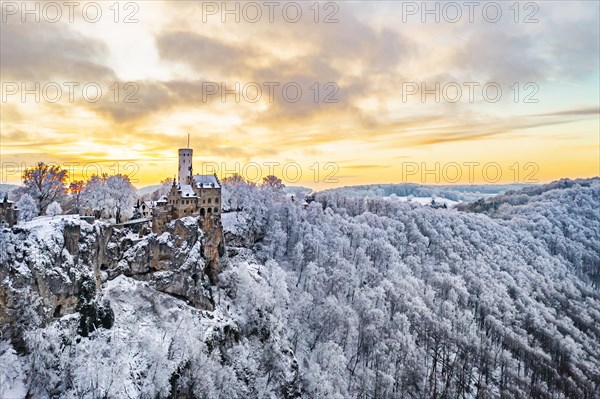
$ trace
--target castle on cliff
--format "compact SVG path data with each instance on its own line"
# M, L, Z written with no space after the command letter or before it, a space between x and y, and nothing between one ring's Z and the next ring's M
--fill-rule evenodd
M157 201L152 210L152 231L158 234L164 232L168 223L173 220L188 216L199 216L209 223L216 221L220 222L221 212L221 185L216 175L193 175L193 150L189 148L178 149L178 177L173 183L168 194Z

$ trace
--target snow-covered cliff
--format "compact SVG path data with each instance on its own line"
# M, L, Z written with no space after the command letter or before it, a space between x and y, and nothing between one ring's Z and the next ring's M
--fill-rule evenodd
M39 218L1 232L2 264L0 271L0 330L3 336L20 342L21 325L46 326L50 321L77 312L86 300L93 301L98 297L98 291L110 280L122 275L146 282L155 289L172 295L199 309L212 309L214 305L208 285L216 278L223 253L223 241L220 226L203 231L199 220L190 217L173 222L168 231L160 236L152 235L141 238L124 230L115 229L109 224L98 221L92 224L76 217ZM23 313L24 305L28 311L27 315Z

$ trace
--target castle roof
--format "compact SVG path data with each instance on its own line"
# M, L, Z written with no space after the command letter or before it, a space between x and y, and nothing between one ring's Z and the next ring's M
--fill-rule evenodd
M220 184L217 178L214 174L210 175L195 175L193 176L193 180L197 187L200 188L220 188Z
M190 185L181 185L179 188L182 197L196 197L196 193L193 190L192 186Z
M152 208L156 205L158 201L147 200L149 201L144 201L143 204L145 204L147 208Z

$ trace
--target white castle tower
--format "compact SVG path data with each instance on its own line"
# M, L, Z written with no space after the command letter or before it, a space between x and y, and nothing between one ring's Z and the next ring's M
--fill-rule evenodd
M193 150L189 146L189 133L188 136L188 148L178 149L179 160L178 177L178 182L180 186L185 185L190 185L192 181L192 168Z

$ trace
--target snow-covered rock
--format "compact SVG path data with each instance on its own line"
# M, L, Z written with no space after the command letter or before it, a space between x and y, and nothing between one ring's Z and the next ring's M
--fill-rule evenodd
M110 224L98 221L92 224L75 217L42 217L0 232L1 263L0 272L0 328L3 336L19 340L19 333L24 318L28 319L27 324L44 326L51 320L77 311L82 302L82 284L92 281L92 295L107 281L123 274L147 282L157 290L173 295L200 309L212 309L213 305L209 285L219 272L220 258L224 251L220 226L202 229L200 222L193 217L176 221L170 225L168 231L159 237L153 234L135 241L126 231L113 228ZM22 308L28 305L31 314L23 314Z

